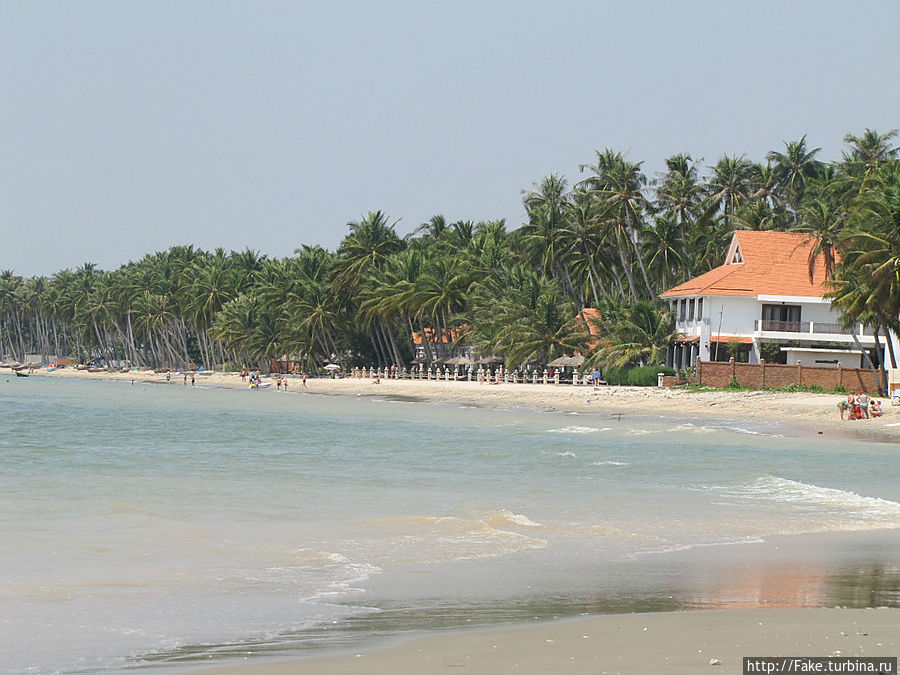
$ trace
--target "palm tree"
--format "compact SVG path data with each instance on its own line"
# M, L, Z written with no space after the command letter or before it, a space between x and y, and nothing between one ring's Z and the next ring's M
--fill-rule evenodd
M713 168L713 172L707 185L706 206L706 218L710 217L721 210L725 218L727 224L739 206L745 202L750 196L752 164L742 156L723 156Z
M702 202L702 194L696 166L689 154L676 154L666 159L667 171L663 178L661 186L656 191L657 207L663 215L673 220L679 226L682 250L687 247L688 232L693 229L699 216Z
M814 279L815 263L821 254L824 265L824 278L830 280L834 278L837 255L843 247L844 238L843 231L846 223L847 213L840 205L829 200L816 197L803 203L799 212L799 218L800 224L794 227L794 231L810 233L814 237L815 245L811 250L808 258L808 272L810 281Z
M808 179L817 177L821 173L822 163L814 158L822 148L808 149L806 143L805 133L799 141L784 142L785 152L770 151L766 157L774 166L774 174L778 188L784 193L786 201L790 206L794 214L797 214L804 191Z
M893 129L881 135L874 130L866 128L863 134L858 137L848 133L844 138L844 142L849 146L849 150L843 153L843 164L846 171L858 181L860 192L868 179L876 172L880 165L897 157L900 150L893 142L898 135L898 129Z
M395 231L396 221L392 224L388 224L388 217L380 211L368 213L363 220L348 223L350 232L342 241L338 249L338 258L336 262L333 283L334 291L344 293L351 292L358 287L363 277L369 270L380 268L389 255L403 249L404 244Z
M664 362L669 345L676 340L678 334L674 327L674 318L670 312L656 308L651 302L640 301L629 306L605 313L600 326L600 339L606 344L586 360L584 367L598 365L607 368L619 368L638 365L656 365Z
M580 165L581 170L589 169L594 174L580 183L594 198L596 217L613 231L619 254L620 263L628 281L631 296L636 302L638 294L631 269L632 261L636 261L648 292L652 298L656 293L651 283L642 259L639 243L644 214L652 213L653 206L642 191L648 181L640 169L642 162L632 163L625 160L621 153L607 149L603 152L596 151L597 163Z

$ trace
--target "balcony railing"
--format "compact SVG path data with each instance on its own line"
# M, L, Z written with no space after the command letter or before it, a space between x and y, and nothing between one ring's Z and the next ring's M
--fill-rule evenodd
M756 329L764 331L787 332L810 332L810 322L801 322L766 320L761 320L756 322Z
M844 335L850 335L855 332L856 336L870 336L874 334L870 327L857 325L852 328L846 328L839 323L817 322L799 322L764 320L755 320L755 331L764 331L794 333Z

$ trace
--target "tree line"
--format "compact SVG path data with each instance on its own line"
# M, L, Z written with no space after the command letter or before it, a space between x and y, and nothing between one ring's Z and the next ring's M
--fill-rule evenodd
M657 298L662 291L719 265L734 229L801 231L815 238L815 252L833 284L832 300L846 322L863 322L886 334L900 332L900 170L896 129L883 134L868 128L860 135L847 134L841 159L831 164L817 159L821 149L809 147L805 136L767 154L764 163L726 154L709 167L685 153L666 158L664 171L648 178L640 163L612 149L596 152L594 161L580 165L580 180L571 185L562 175L548 174L522 193L527 222L512 230L502 221L451 221L438 214L403 238L387 215L377 210L352 223L336 251L304 244L288 258L270 258L252 250L207 252L192 246L175 246L106 272L89 263L45 277L22 278L9 269L0 273L0 355L22 361L26 354L51 354L161 368L203 364L206 368L260 366L285 355L313 371L332 359L348 365L410 364L413 333L424 339L426 362L447 356L453 343L472 344L479 354L500 356L510 367L543 362L576 350L589 355L588 365L619 367L660 363L675 335L673 318Z

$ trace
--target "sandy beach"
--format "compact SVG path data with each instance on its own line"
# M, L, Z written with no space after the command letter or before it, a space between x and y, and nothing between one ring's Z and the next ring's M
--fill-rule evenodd
M837 405L841 395L763 391L720 391L696 392L678 388L604 386L595 390L589 386L542 384L482 384L464 381L382 379L378 384L367 378L310 378L304 391L300 376L287 376L289 392L352 396L367 395L412 397L424 400L501 408L533 408L542 410L612 415L619 421L626 415L666 416L681 419L754 419L788 424L805 432L846 433L887 440L900 439L900 407L892 407L888 399L882 399L884 415L880 418L849 422L841 420ZM184 386L183 376L173 372L169 383L163 374L142 370L125 373L90 373L71 368L56 371L36 370L34 376L109 379L176 386ZM235 388L246 388L238 373L207 372L196 374L196 384ZM274 385L260 394L276 394ZM263 377L268 381L274 381L274 377Z
M193 671L222 675L315 673L319 675L342 675L353 673L429 674L433 673L530 674L564 673L694 674L701 672L741 673L743 656L847 656L896 657L900 646L900 609L788 609L784 610L740 610L639 614L587 617L512 629L451 633L408 640L374 651L277 663L200 668Z

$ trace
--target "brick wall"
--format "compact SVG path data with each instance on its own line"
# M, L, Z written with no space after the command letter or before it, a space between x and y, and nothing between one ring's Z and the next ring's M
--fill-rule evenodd
M794 384L802 386L818 386L826 390L834 390L840 386L847 390L878 392L879 386L875 374L869 369L850 369L841 367L788 365L760 363L760 364L737 363L732 360L728 362L697 362L697 374L694 381L712 387L728 387L734 379L741 386L758 389L763 388L781 389Z

